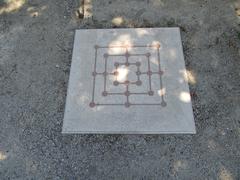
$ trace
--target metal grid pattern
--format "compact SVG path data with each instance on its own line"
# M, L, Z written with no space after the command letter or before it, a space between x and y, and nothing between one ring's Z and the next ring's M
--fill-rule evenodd
M152 75L156 74L159 75L159 85L161 90L163 87L162 77L164 73L161 68L160 53L160 44L155 45L149 45L145 46L141 45L127 46L129 45L123 46L102 46L96 45L94 46L95 52L94 66L92 74L93 80L92 99L89 105L90 107L103 106L125 106L127 109L131 106L143 105L150 106L159 105L165 107L167 104L164 99L164 95L161 95L161 103L135 103L130 101L129 98L132 95L138 95L153 96L155 92L152 87ZM95 101L95 91L100 90L96 88L96 76L102 76L104 80L102 81L104 82L103 89L101 94L103 97L112 96L125 96L126 101L122 103L109 103L99 102ZM135 73L136 75L136 81L125 80L123 83L118 80L118 69L122 64L126 67L135 66L137 70ZM150 59L151 53L147 52L148 53L133 53L129 52L129 48L152 48L156 49L157 53L157 57L158 71L152 71L151 66ZM103 58L104 68L103 72L97 72L98 50L101 49L108 49L110 48L120 48L125 49L125 53L119 54L114 54L104 53ZM116 86L125 86L125 92L111 92L107 90L107 77L112 75L114 80L112 85ZM138 92L130 91L129 88L131 86L142 86L142 82L141 79L143 76L147 76L148 82L148 91L144 92ZM125 57L125 62L114 62L114 68L115 68L112 72L108 72L107 69L108 65L109 57L117 57L115 56L121 57ZM144 56L147 62L147 71L141 71L141 65L142 65L140 61L135 62L131 62L130 57L134 57Z

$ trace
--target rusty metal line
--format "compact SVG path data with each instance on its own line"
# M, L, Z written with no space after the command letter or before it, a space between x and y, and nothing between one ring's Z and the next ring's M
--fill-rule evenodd
M130 65L136 65L136 63L128 63ZM119 63L119 65L125 65L126 63Z
M92 97L92 102L94 102L95 92L95 86L96 76L93 76L93 84ZM95 49L95 53L94 66L94 72L96 72L96 68L97 58L97 49Z
M158 64L159 72L161 72L162 71L161 69L161 65L160 62L161 64L160 56L160 52L159 47L157 51L158 59ZM163 89L163 86L162 77L161 73L159 73L160 85L160 89ZM161 97L163 103L164 101L165 103L164 99L164 95L163 93Z
M108 95L124 95L124 93L108 93Z
M129 89L128 85L126 85L126 91L130 90ZM127 97L127 103L129 103L129 96L125 96Z
M127 54L130 54L128 52L128 48L126 48L126 55L125 54L126 58L126 63L130 63L128 62L128 58Z
M130 95L144 95L149 94L144 92L142 93L130 93Z
M158 74L159 76L159 72L150 72L153 74ZM141 74L148 74L148 72L141 72Z
M140 93L142 92L136 93L129 92L129 96L132 95L147 95L148 93L149 92L144 92ZM123 93L107 93L107 95L125 95L124 91Z
M114 105L119 106L117 105L121 106L125 104L117 104L111 103L113 104L109 103L97 103L96 106L106 106L111 105L116 106Z
M148 65L148 72L151 72L150 61L149 56L147 57ZM149 85L150 91L152 91L151 82L151 74L148 74L149 80Z
M158 105L158 106L162 104L159 103L131 103L131 107L133 105Z
M125 45L113 45L111 46L98 46L98 48L125 48L127 47L132 48L136 48L147 47L154 48L152 47L158 48L158 45L133 45L135 46L130 45L126 46L127 45L123 46Z
M139 82L140 80L140 74L137 74L137 78ZM140 68L141 67L137 66L137 71L140 72Z
M125 56L125 54L110 54L107 56Z
M106 81L107 77L106 79L107 75L107 57L105 57L105 70L103 76L104 74L104 91L106 91Z
M113 56L111 57L120 56L126 56L126 54L110 54L107 56ZM145 56L145 54L135 54L129 53L129 56Z

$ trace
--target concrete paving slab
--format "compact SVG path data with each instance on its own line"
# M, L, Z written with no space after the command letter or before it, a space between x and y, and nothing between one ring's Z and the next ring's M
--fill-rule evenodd
M74 46L68 91L62 133L114 133L119 134L123 133L132 134L153 134L176 133L196 133L189 90L186 77L186 72L181 40L179 28L139 28L135 29L105 29L77 30L75 36Z

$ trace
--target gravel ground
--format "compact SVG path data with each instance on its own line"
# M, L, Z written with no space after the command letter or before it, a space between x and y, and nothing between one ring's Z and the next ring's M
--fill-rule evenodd
M84 9L84 18L78 11L80 3L76 0L61 1L53 0L0 0L0 146L0 179L185 179L216 179L225 180L240 179L240 1L232 0L112 0L85 0ZM73 43L74 29L87 28L147 27L171 27L176 26L181 27L181 32L187 69L189 69L190 87L197 130L197 135L62 135L61 132Z

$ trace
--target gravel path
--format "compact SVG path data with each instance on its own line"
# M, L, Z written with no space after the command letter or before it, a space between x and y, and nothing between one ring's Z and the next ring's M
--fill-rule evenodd
M76 0L61 1L53 0L9 0L10 4L6 5L4 0L0 0L0 144L0 179L184 179L218 179L225 180L240 179L240 9L240 2L234 1L214 0L208 1L202 0L85 0L84 9L84 17L77 11L80 3ZM70 67L74 33L75 29L84 28L150 27L170 27L180 26L187 69L189 70L190 88L192 96L194 113L197 129L197 135L62 135L61 132L66 93Z

